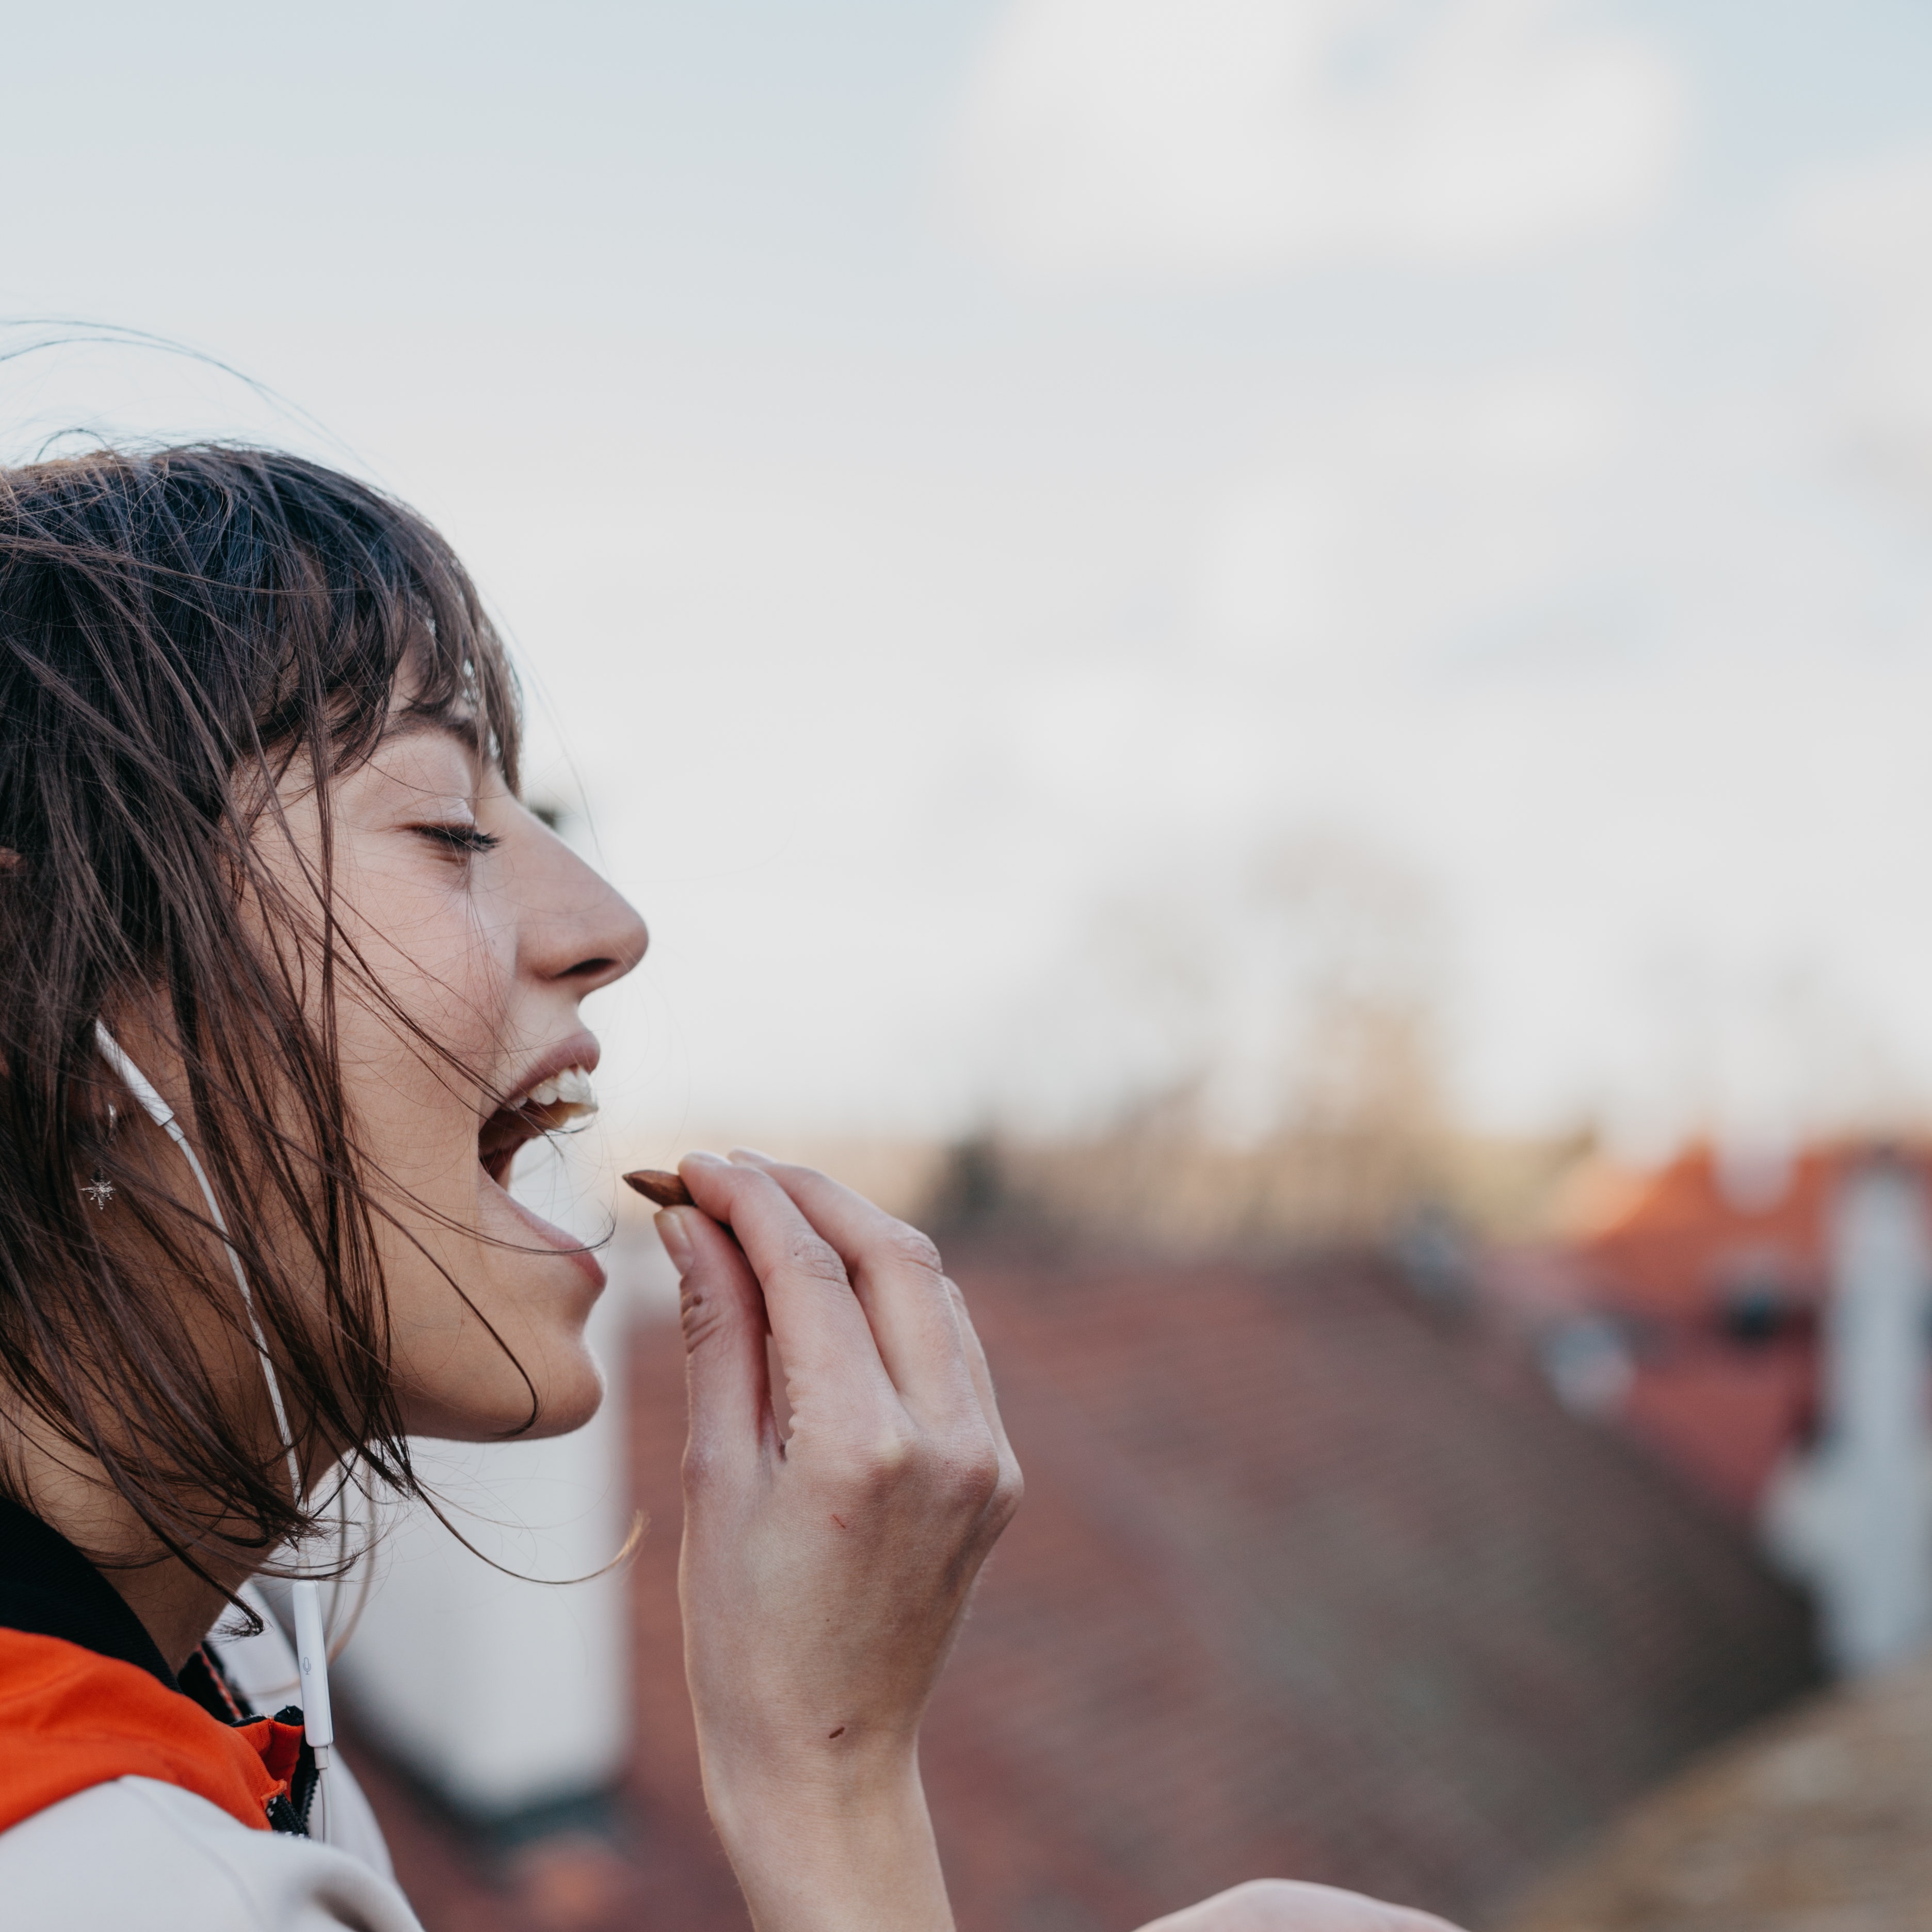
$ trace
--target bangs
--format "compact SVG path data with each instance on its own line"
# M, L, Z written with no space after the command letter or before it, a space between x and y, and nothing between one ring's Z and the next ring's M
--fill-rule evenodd
M418 644L406 652L396 686L409 694L399 706L390 696L386 734L400 722L444 730L470 742L484 765L500 771L513 793L516 790L520 736L517 711L503 703L502 679L493 680L472 654L458 658Z
M306 748L320 770L349 770L371 756L398 714L474 736L480 756L519 789L520 694L502 642L467 572L439 533L412 509L363 484L278 453L215 448L165 451L148 460L172 493L207 458L226 472L262 465L278 530L253 531L259 506L245 502L227 530L221 577L240 579L239 632L258 668L266 658L273 667L257 685L248 735L266 756Z
M84 714L96 754L110 748L98 727L136 730L174 767L178 783L218 818L228 778L247 764L276 772L304 752L320 774L352 767L374 753L404 688L407 709L434 721L474 728L481 753L518 789L520 705L506 652L470 578L442 536L412 510L366 484L284 452L209 444L134 453L112 449L0 472L0 708L66 739ZM45 801L16 796L18 774L0 773L0 842L29 854L44 850ZM56 760L34 761L60 782L79 775Z

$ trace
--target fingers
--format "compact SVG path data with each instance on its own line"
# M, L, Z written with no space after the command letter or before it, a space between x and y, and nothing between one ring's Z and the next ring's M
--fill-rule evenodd
M729 1226L759 1284L794 1411L790 1432L830 1409L836 1433L863 1435L870 1449L896 1456L895 1429L911 1422L972 1495L982 1532L997 1537L1020 1503L1022 1478L997 1402L986 1360L956 1286L940 1273L938 1254L925 1237L817 1172L746 1154L728 1163L707 1155L689 1156L681 1169L698 1206Z
M974 1393L986 1424L992 1436L1000 1463L1001 1480L994 1502L1010 1514L1021 1501L1022 1480L1020 1466L1012 1449L999 1408L987 1359L958 1286L946 1276L944 1283L952 1302Z
M904 1420L866 1317L836 1252L823 1239L782 1188L763 1172L704 1154L688 1156L680 1168L699 1208L730 1229L762 1295L772 1336L787 1371L796 1425L823 1394L839 1400L844 1421L863 1426L886 1421L887 1411ZM860 1412L849 1413L856 1399Z
M771 1447L775 1430L766 1366L764 1302L757 1280L737 1244L705 1214L688 1209L671 1209L656 1217L661 1238L681 1277L681 1314L686 1347L691 1424L686 1463L688 1474L699 1478L719 1468L746 1463Z
M973 1378L962 1305L941 1271L938 1252L927 1237L820 1172L739 1149L732 1160L770 1176L838 1256L865 1312L885 1370L908 1408L925 1420L941 1425L956 1423L986 1408Z

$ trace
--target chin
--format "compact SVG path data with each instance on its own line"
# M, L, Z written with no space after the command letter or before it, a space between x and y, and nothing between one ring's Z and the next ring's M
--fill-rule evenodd
M601 1368L584 1344L580 1331L547 1348L526 1336L515 1337L512 1346L530 1383L492 1343L487 1358L441 1361L433 1378L405 1376L399 1389L406 1432L440 1440L478 1443L544 1439L568 1434L588 1424L602 1405L605 1388ZM533 1389L537 1414L530 1415Z
M524 1432L524 1439L540 1439L568 1434L586 1424L601 1408L605 1391L603 1375L594 1358L584 1352L580 1371L568 1379L567 1385L551 1387L538 1382L540 1405L536 1424Z

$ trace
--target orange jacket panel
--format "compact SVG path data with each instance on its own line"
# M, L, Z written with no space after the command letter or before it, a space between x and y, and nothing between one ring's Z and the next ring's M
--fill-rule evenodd
M140 1667L56 1638L0 1627L0 1831L75 1793L121 1777L137 1775L176 1785L208 1800L250 1828L269 1829L265 1807L277 1795L286 1795L302 1739L300 1727L265 1718L230 1727Z

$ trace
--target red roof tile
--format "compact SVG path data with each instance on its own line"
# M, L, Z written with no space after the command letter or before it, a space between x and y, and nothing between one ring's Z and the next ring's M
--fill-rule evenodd
M1695 1749L1788 1696L1812 1672L1806 1613L1724 1524L1621 1445L1560 1412L1535 1380L1475 1336L1444 1327L1365 1268L1038 1268L987 1264L963 1270L1029 1479L1028 1504L993 1562L930 1718L922 1759L964 1928L1119 1928L1241 1879L1271 1871L1358 1886L1457 1915L1476 1910ZM690 1722L679 1678L674 1583L682 1388L676 1332L642 1336L634 1366L637 1469L655 1527L637 1571L638 1797L652 1837L725 1882L698 1800Z

